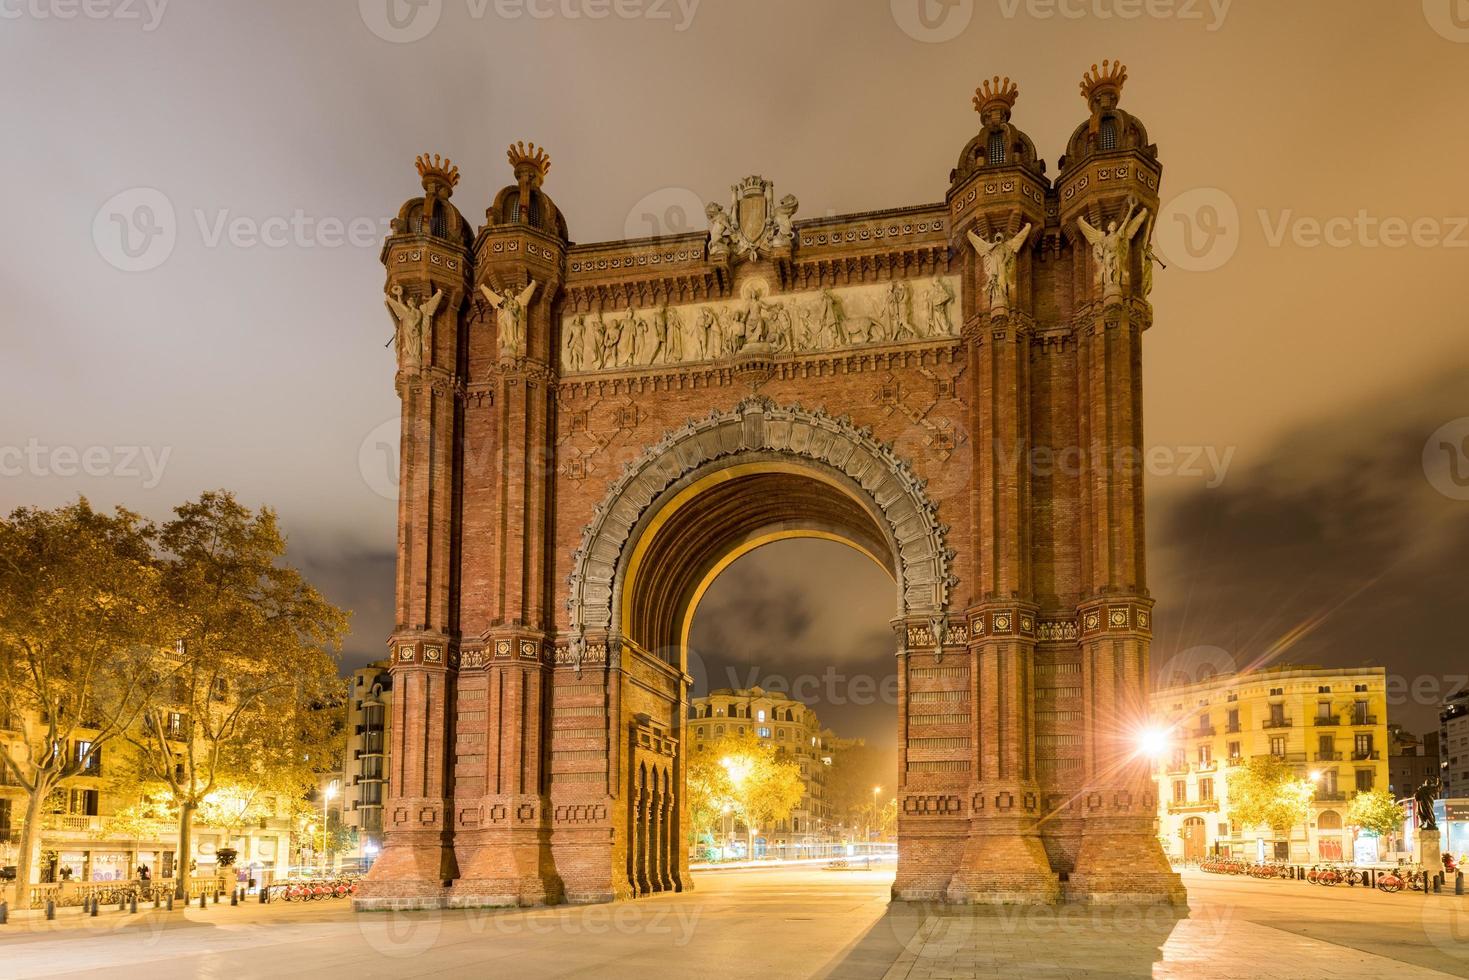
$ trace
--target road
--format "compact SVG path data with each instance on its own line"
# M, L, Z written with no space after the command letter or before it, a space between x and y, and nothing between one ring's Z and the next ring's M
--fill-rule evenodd
M287 977L308 974L357 978L468 975L503 977L628 977L891 978L915 980L970 976L1263 978L1469 976L1469 897L1396 894L1189 873L1190 908L1184 917L1160 911L1076 907L979 913L887 901L892 872L801 869L715 871L697 876L695 891L606 907L353 914L339 903L248 905L129 915L108 911L94 919L72 915L55 922L14 920L0 929L0 975L8 977L91 976L104 970L114 977Z

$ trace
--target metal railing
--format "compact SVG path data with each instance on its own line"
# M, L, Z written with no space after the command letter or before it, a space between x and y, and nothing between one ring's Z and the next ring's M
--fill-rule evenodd
M1325 716L1317 715L1314 720L1315 726L1328 727L1340 726L1340 715L1331 715Z

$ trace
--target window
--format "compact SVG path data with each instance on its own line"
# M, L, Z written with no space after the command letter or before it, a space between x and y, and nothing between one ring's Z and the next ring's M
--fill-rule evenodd
M721 736L725 734L725 725L716 725L715 728L715 736Z
M1365 684L1357 684L1354 688L1354 693L1366 693L1368 690L1368 686Z
M1358 769L1355 774L1356 784L1356 788L1358 792L1366 792L1373 789L1374 781L1374 771L1371 769Z
M1241 755L1241 743L1238 741L1232 741L1227 743L1228 758L1233 759L1239 759Z
M757 713L757 721L762 723L766 721L766 711L763 709L759 709Z
M1283 688L1271 688L1269 692L1269 696L1283 696Z
M1237 733L1240 729L1240 717L1238 708L1233 708L1228 710L1227 715L1227 723L1228 731Z
M1338 776L1336 768L1330 768L1322 771L1321 789L1324 794L1335 795L1338 791Z
M1322 719L1329 719L1332 715L1332 702L1329 700L1322 700L1318 702L1317 718Z
M1212 778L1203 778L1199 780L1199 798L1201 802L1208 802L1214 799Z
M1368 702L1365 700L1358 700L1354 702L1353 709L1354 724L1360 725L1370 724L1368 710Z
M1370 759L1373 755L1373 737L1371 733L1357 733L1354 739L1354 754L1357 759Z
M1173 780L1173 801L1180 804L1187 802L1187 783L1183 780Z
M1211 746L1207 744L1199 745L1197 751L1198 763L1201 768L1206 767L1212 764L1212 751Z
M1114 117L1105 117L1101 123L1099 137L1099 149L1104 150L1112 150L1117 148L1117 124Z
M997 164L1002 164L1006 161L1005 144L1005 134L1001 128L990 133L988 139L988 145L987 162L992 165Z
M776 732L776 737L780 740L785 740L787 737L787 730L784 728L779 728Z
M1180 746L1174 749L1172 757L1172 767L1174 771L1179 771L1187 768L1187 763L1186 750Z
M768 727L762 726L757 729L759 737L766 738L771 738L771 729ZM762 716L763 712L761 712Z
M1271 755L1283 758L1286 754L1286 738L1283 736L1272 736L1269 740L1269 751Z
M1322 735L1318 737L1318 759L1330 760L1335 757L1334 736L1328 735Z
M1198 725L1200 732L1205 731L1211 728L1211 722L1209 713L1205 712L1199 715L1199 720Z

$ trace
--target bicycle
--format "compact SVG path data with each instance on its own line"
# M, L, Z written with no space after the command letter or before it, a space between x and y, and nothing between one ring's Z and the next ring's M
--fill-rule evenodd
M1403 889L1405 882L1404 878L1395 870L1387 870L1378 873L1376 887L1380 890L1389 894L1398 892Z

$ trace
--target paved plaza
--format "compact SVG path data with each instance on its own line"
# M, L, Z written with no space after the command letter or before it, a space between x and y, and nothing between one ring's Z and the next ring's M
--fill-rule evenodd
M692 894L661 896L615 906L354 915L339 903L222 906L169 913L103 914L94 919L71 914L53 923L19 918L0 928L0 975L8 977L83 976L105 971L115 977L284 977L306 975L352 977L479 976L500 977L719 977L802 978L1095 977L1284 978L1469 976L1469 897L1400 895L1189 873L1190 909L1186 915L1071 907L1025 912L975 914L887 902L892 872L799 870L706 872Z

